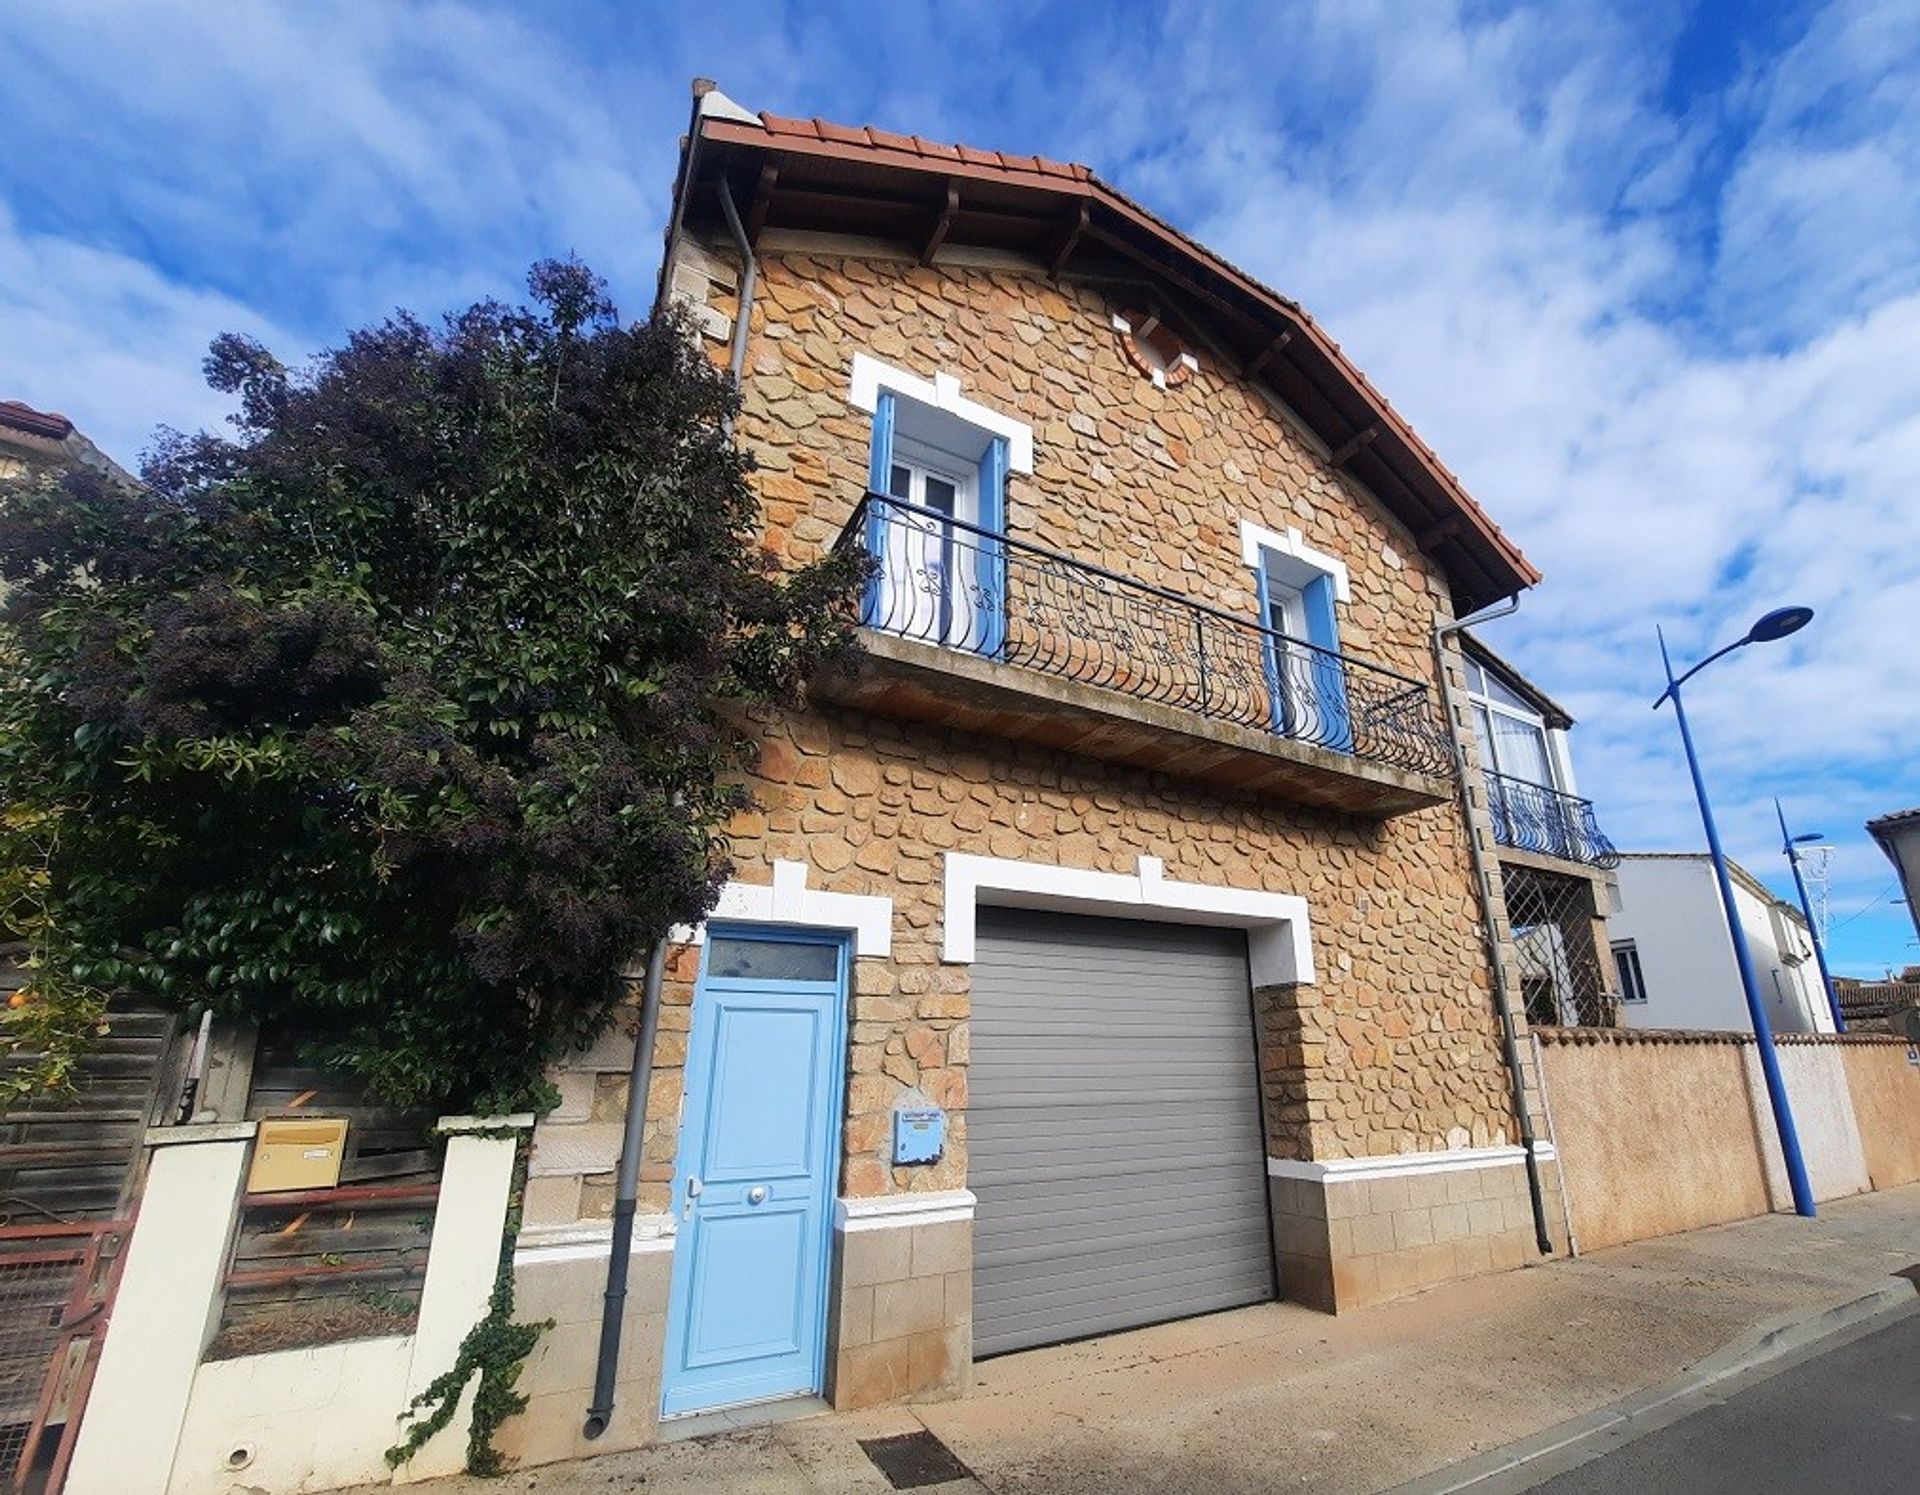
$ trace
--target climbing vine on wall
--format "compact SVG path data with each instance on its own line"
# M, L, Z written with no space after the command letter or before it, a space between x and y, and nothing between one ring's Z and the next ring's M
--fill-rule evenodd
M517 1324L514 1320L513 1252L520 1227L530 1148L527 1132L515 1128L516 1153L496 1275L485 1314L464 1337L453 1365L430 1383L410 1404L406 1414L415 1419L400 1443L384 1453L389 1467L398 1468L451 1422L468 1383L478 1375L469 1428L466 1468L472 1474L490 1476L503 1472L503 1462L492 1438L507 1419L526 1408L528 1397L515 1388L525 1361L553 1320Z

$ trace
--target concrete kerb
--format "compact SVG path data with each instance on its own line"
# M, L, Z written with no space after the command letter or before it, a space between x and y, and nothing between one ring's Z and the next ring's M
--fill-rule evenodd
M1809 1313L1788 1313L1756 1325L1668 1381L1529 1437L1392 1488L1382 1495L1447 1495L1466 1490L1478 1495L1515 1495L1648 1435L1733 1392L1737 1384L1756 1382L1920 1311L1920 1282L1898 1276L1870 1293Z

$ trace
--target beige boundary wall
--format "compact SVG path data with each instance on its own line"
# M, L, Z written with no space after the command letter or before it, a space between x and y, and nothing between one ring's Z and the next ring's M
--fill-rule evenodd
M1753 1036L1726 1032L1600 1029L1536 1029L1559 1162L1582 1251L1723 1223L1791 1207L1779 1146ZM1883 1036L1796 1035L1779 1039L1777 1049L1815 1199L1823 1201L1920 1180L1920 1071L1904 1042Z
M399 1441L410 1400L452 1365L467 1331L483 1316L497 1270L512 1181L515 1135L532 1125L532 1117L442 1119L448 1142L418 1316L414 1332L205 1362L203 1355L220 1321L220 1296L256 1131L254 1122L156 1128L148 1134L151 1163L95 1381L66 1485L67 1495L215 1495L261 1490L287 1495L372 1483L403 1484L458 1472L465 1466L469 1402L398 1472L388 1470L383 1453Z

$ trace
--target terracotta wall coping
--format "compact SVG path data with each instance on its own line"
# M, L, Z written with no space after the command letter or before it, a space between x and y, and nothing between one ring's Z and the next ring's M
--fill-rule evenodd
M1579 1045L1584 1044L1613 1044L1627 1046L1690 1044L1751 1045L1756 1041L1751 1033L1722 1030L1638 1029L1534 1026L1530 1031L1538 1035L1543 1044ZM1908 1047L1906 1039L1884 1034L1794 1034L1775 1034L1776 1045L1823 1046L1881 1046Z

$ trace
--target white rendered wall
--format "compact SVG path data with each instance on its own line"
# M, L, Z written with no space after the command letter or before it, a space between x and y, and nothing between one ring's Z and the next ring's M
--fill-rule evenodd
M484 1315L499 1263L518 1133L532 1125L533 1117L442 1118L438 1129L449 1136L415 1332L201 1363L220 1313L224 1274L255 1124L153 1128L146 1137L153 1154L102 1356L66 1486L69 1495L227 1495L237 1491L290 1495L375 1482L401 1484L457 1472L465 1465L471 1382L451 1424L432 1437L397 1471L388 1471L383 1453L405 1436L410 1399L454 1363L466 1332Z
M1627 1027L1751 1031L1752 1027L1712 868L1706 857L1628 858L1618 868L1620 909L1607 920L1609 940L1635 942L1647 993L1647 1002L1622 1004L1622 1018ZM1814 961L1794 963L1781 958L1768 905L1735 883L1735 898L1771 1025L1779 1032L1824 1032L1833 1030Z

